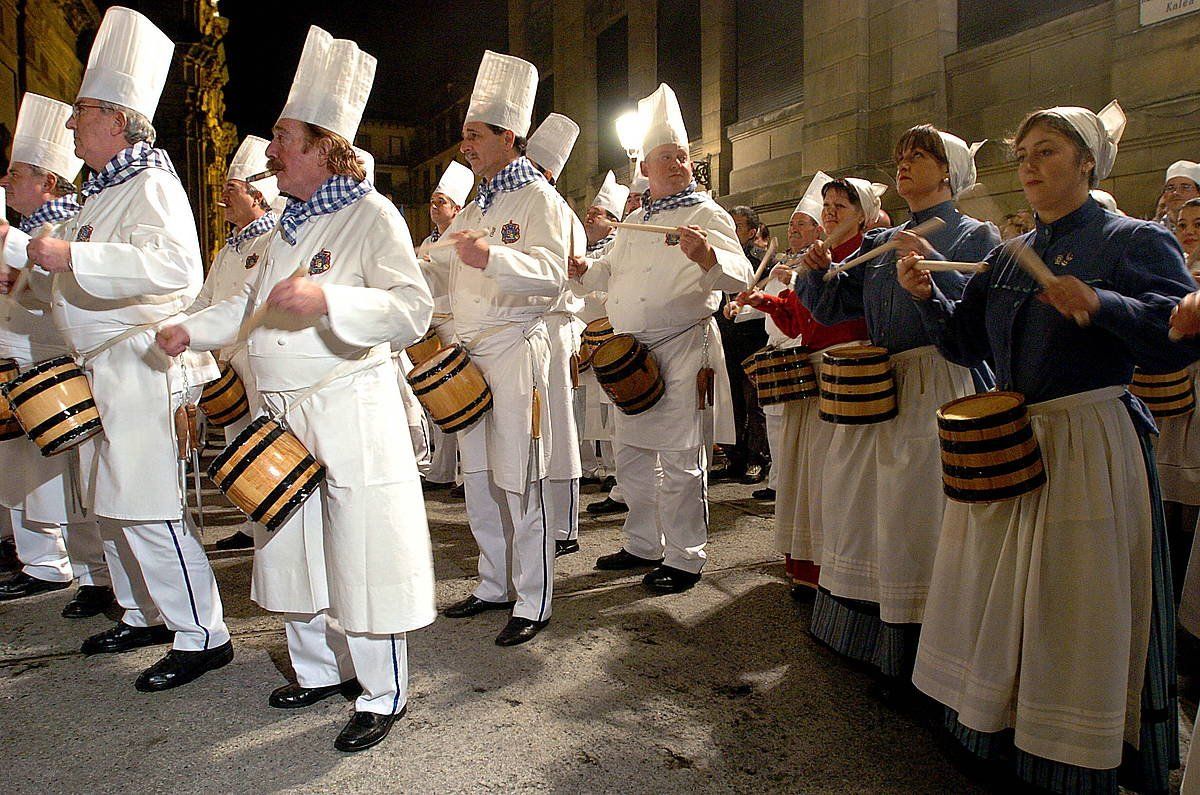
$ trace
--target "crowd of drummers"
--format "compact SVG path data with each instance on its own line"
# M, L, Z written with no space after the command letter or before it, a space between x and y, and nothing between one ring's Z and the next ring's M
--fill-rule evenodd
M1200 430L1193 430L1200 294L1189 266L1200 251L1200 163L1172 164L1151 221L1127 217L1097 185L1111 173L1126 117L1116 100L1098 112L1070 105L1029 112L1007 142L1031 213L1003 218L1005 230L957 209L976 186L975 144L923 123L895 141L895 186L909 219L892 227L881 207L888 185L817 171L788 222L786 251L756 247L750 208L725 210L695 184L682 112L667 84L638 103L642 143L631 187L609 174L581 220L554 188L580 130L568 117L552 113L531 132L537 68L515 56L485 52L464 121L460 151L429 197L434 233L415 247L402 215L373 188L371 155L352 146L375 77L375 57L313 26L271 139L247 136L230 164L222 199L230 233L204 278L193 211L152 123L175 45L142 14L116 6L106 13L73 104L26 93L3 186L18 226L1 225L0 501L21 569L0 585L0 600L14 600L79 584L63 616L92 617L119 603L119 622L82 642L85 655L172 645L134 684L145 693L180 687L233 659L220 593L185 501L199 482L203 425L224 429L228 444L206 473L247 516L242 535L254 550L252 600L282 617L295 678L268 694L271 708L300 709L341 693L356 700L334 747L349 753L379 744L408 707L407 634L435 621L434 578L423 491L459 483L479 554L477 587L440 612L453 621L498 612L499 647L531 642L552 620L555 557L579 553L580 483L585 474L615 473L604 504L625 514L622 546L596 559L597 569L640 571L651 594L683 593L698 584L707 560L709 456L716 443L730 449L729 466L748 466L747 406L762 405L778 546L796 599L812 602L810 635L841 655L877 671L885 699L934 720L981 773L1051 792L1167 792L1169 771L1179 767L1175 622L1200 635L1200 571L1187 571L1200 497ZM728 341L765 317L766 347L751 355Z

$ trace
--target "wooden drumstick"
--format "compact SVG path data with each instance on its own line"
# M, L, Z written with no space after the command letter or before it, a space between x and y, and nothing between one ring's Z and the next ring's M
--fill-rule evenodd
M275 308L265 302L247 319L238 335L238 340L243 340L247 339L250 333L264 322L269 313ZM308 274L309 265L302 265L287 278L303 278Z
M460 238L447 236L442 238L425 248L423 256L432 251L455 247L460 241ZM490 234L489 230L474 229L453 233L454 235L460 234L464 235L466 239L471 240L483 238Z
M1051 288L1060 278L1053 273L1038 254L1025 243L1017 243L1006 247L1011 256L1013 256L1019 266L1029 274L1044 289ZM1090 325L1090 317L1086 311L1078 310L1071 315L1079 327L1086 327Z
M618 222L613 224L613 228L626 229L633 231L640 231L661 234L674 234L678 232L678 227L671 227L659 225L645 224L629 222Z
M924 260L917 260L914 267L919 270L937 272L955 271L969 273L978 273L988 270L988 265L984 262L969 262Z
M771 262L776 251L776 240L772 237L768 246L748 287L752 289L762 279L764 272Z
M878 257L887 252L898 248L900 243L893 238L883 244L840 265L827 271L824 277L825 281L830 281L838 274ZM924 237L937 231L944 227L945 223L942 219L934 217L910 229L902 230L918 236Z

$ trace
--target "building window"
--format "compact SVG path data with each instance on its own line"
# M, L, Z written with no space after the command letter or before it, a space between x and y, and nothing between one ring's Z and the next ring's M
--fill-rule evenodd
M356 137L355 144L366 151L374 154L372 144L371 135L364 133L359 133Z
M611 170L618 171L628 163L627 156L616 134L615 121L621 114L636 107L636 102L629 98L628 61L628 18L622 17L600 33L596 40L596 80L598 131L598 164L601 171Z
M659 82L666 83L674 90L679 102L683 119L690 137L697 140L701 135L701 40L699 0L657 0L657 62Z
M405 159L405 150L403 137L398 136L389 136L388 153L393 158Z
M788 105L800 102L803 98L803 3L799 0L736 0L737 57L737 116L739 120L749 119Z
M962 0L958 5L958 50L964 49L1000 39L1086 8L1103 4L1108 5L1108 0L1058 0L1050 4L1042 0L1004 0L984 2L980 0Z

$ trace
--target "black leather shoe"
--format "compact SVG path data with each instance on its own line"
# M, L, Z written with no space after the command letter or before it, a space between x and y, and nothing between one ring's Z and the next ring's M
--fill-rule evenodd
M70 581L62 582L52 582L33 577L22 571L0 584L0 601L5 601L18 599L36 595L42 593L65 589L71 585Z
M103 613L114 601L114 595L112 589L106 586L99 586L83 585L78 587L72 599L63 609L61 615L66 618L89 618Z
M606 496L602 501L592 503L587 506L586 510L589 514L596 515L604 515L624 512L628 511L628 506L624 503L618 502Z
M15 543L12 538L7 537L0 540L0 570L17 570L21 565L16 552Z
M491 610L510 610L516 601L494 602L477 599L473 594L443 610L443 616L451 618L463 618L472 616Z
M638 568L654 567L662 564L662 559L648 559L633 555L622 548L619 552L599 557L594 565L597 570L622 570Z
M114 627L89 637L81 644L81 651L86 655L105 653L120 653L143 647L173 642L174 632L162 625L147 627L134 627L119 621Z
M308 707L330 697L340 694L347 698L357 698L362 692L362 686L355 678L335 685L312 688L307 688L295 683L290 683L274 690L269 697L268 702L271 707L282 709L290 709Z
M598 486L603 482L601 478L589 475L585 475L580 478L580 487Z
M434 492L452 489L455 485L454 482L437 482L422 479L422 488L423 492Z
M746 469L731 469L726 467L712 470L708 473L708 482L713 483L731 481L739 481L746 476Z
M657 593L676 593L688 590L696 584L701 578L701 574L688 572L667 566L662 566L649 573L643 579L643 584L650 590Z
M184 651L173 649L139 676L135 683L136 689L142 692L158 692L181 686L194 680L206 672L220 668L231 662L234 656L232 642L228 642L213 649L198 651Z
M533 639L550 621L537 621L513 616L508 622L504 628L497 636L495 640L496 645L506 647L522 644Z
M448 494L451 498L465 499L465 488L463 484L458 484L449 489Z
M771 488L764 488L753 491L751 496L755 499L759 500L772 501L776 499L776 490Z
M224 551L253 548L254 546L254 540L252 536L241 531L237 531L232 535L218 541L214 545L214 549Z
M755 485L764 481L769 473L769 469L767 466L758 464L751 464L747 466L745 475L742 477L740 482L747 485Z
M355 711L349 721L339 734L334 743L336 750L350 753L365 750L381 742L388 734L393 724L407 713L407 704L397 715L383 715L375 713Z
M602 490L609 491L616 487L617 483L616 477L613 475L608 475L601 484Z
M577 540L555 540L555 558L579 552L580 546Z

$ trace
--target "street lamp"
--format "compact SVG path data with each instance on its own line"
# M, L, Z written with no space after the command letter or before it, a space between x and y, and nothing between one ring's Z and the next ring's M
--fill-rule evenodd
M631 185L636 176L637 164L643 154L641 150L642 143L645 133L645 123L637 111L629 111L617 118L615 124L619 141L621 145L625 150L630 162L630 169L629 178Z

